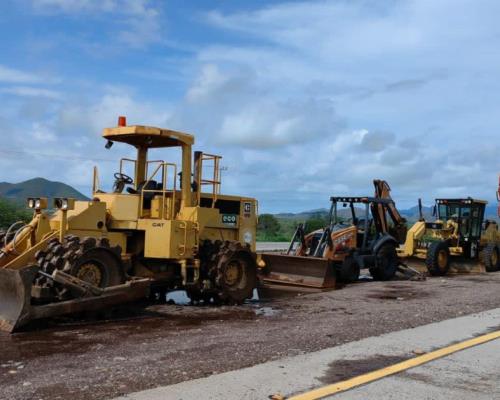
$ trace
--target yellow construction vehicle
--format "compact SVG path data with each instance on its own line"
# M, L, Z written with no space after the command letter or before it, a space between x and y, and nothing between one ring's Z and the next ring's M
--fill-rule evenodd
M98 308L146 297L149 292L164 299L166 291L184 288L192 300L240 303L252 296L257 280L255 245L257 218L257 202L254 198L221 195L220 162L221 156L194 152L194 171L192 171L192 148L195 138L190 134L148 126L127 126L125 118L120 116L118 127L104 129L103 134L108 149L115 143L124 143L137 148L137 159L121 158L112 192L100 190L97 167L94 171L92 201L77 201L67 198L55 199L53 207L58 211L49 213L47 198L28 198L28 206L35 211L31 223L12 226L7 232L0 251L0 328L10 332L34 319ZM180 147L182 164L180 172L175 163L148 159L148 149ZM127 167L133 171L133 178L127 175ZM203 172L205 167L211 170L207 177Z
M437 199L432 213L437 217L436 221L428 222L422 217L422 205L419 199L420 219L408 231L406 240L398 250L398 255L403 262L411 266L418 267L424 264L430 275L446 275L452 266L456 271L469 271L474 267L479 267L491 272L499 269L500 233L496 222L484 220L486 201L469 198Z
M298 226L285 254L263 253L262 259L266 265L261 277L262 281L271 285L281 285L322 289L334 288L338 281L345 283L357 281L362 268L368 268L374 280L391 280L400 266L395 250L399 245L398 237L406 232L406 221L399 213L394 202L390 196L390 188L386 181L374 179L375 197L353 197L343 196L330 198L329 224L323 229L305 234L303 223ZM339 204L349 209L351 216L346 220L338 215Z

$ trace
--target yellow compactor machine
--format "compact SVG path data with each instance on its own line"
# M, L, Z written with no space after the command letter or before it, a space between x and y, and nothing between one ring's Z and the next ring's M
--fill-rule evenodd
M148 126L127 126L125 118L120 117L118 127L104 129L103 134L108 150L115 143L122 143L136 147L137 159L121 158L112 191L106 192L100 189L97 169L94 169L93 195L91 201L77 201L67 198L54 199L54 213L45 210L50 206L44 198L30 198L27 205L35 211L31 223L12 226L0 245L0 329L12 331L34 319L103 308L152 295L163 297L168 290L185 289L192 300L239 303L252 296L257 280L255 245L257 218L257 203L255 199L220 194L220 157L199 152L192 153L194 137L190 134ZM175 163L148 159L148 151L153 148L181 148L181 170ZM133 177L125 175L128 170L133 170Z

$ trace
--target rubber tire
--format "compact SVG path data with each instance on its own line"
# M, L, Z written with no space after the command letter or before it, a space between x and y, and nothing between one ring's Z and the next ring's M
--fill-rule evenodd
M499 247L492 243L488 243L483 252L483 261L487 272L494 272L499 270L500 268L500 257L499 259L500 254ZM497 263L494 266L492 262L492 257L496 254Z
M339 282L346 283L352 283L358 281L360 273L360 267L359 265L352 256L347 256L341 264L337 265L336 271Z
M433 276L443 276L447 274L450 267L450 255L449 248L447 243L443 241L432 242L427 251L427 256L425 261L429 274ZM443 269L439 266L438 259L439 253L442 251L445 251L447 255L447 262Z
M374 280L379 281L385 281L393 279L396 273L398 265L398 259L396 249L393 243L384 243L381 247L376 254L376 266L368 269Z

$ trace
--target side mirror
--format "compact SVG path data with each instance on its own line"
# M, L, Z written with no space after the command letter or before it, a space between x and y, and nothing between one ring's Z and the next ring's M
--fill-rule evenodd
M435 217L437 216L437 209L436 205L433 205L432 210L432 216Z

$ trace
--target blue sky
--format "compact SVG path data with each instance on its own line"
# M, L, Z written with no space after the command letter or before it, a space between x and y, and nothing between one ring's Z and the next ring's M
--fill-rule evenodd
M119 157L131 154L128 148L117 145L107 152L100 137L101 128L114 125L118 115L127 115L129 123L157 125L196 134L196 148L224 155L223 192L257 197L264 212L297 211L327 206L329 195L372 193L372 178L388 179L396 199L404 207L415 205L419 196L428 204L435 197L471 195L493 201L500 167L499 121L500 117L500 45L500 2L483 0L397 1L198 1L112 0L7 0L0 3L0 139L0 181L17 182L37 176L68 182L88 194L93 164L99 164L103 186L110 185Z

